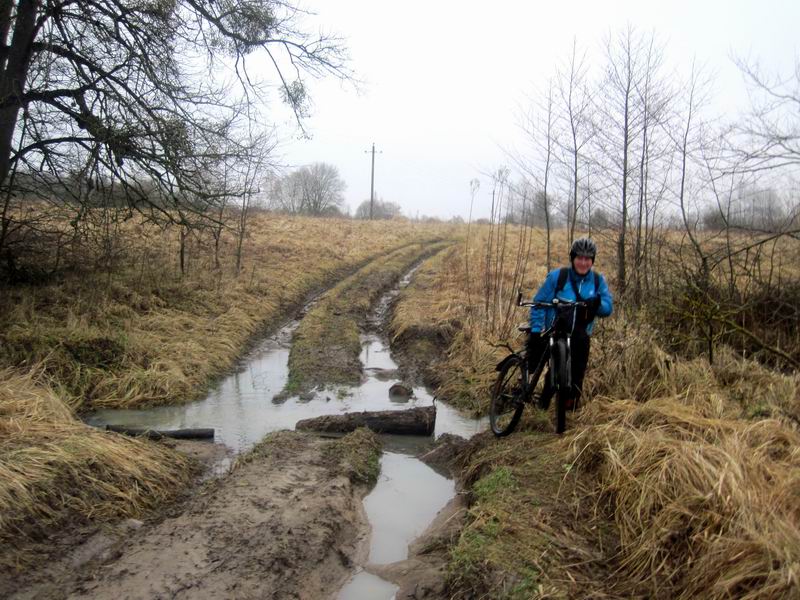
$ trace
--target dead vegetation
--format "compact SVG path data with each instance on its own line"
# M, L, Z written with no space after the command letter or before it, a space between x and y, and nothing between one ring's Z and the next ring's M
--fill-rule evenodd
M73 527L90 522L97 523L121 517L138 517L175 497L192 476L191 466L186 458L164 446L93 429L74 418L72 412L55 391L31 373L22 375L4 369L0 374L0 568L12 570L20 568L40 557L37 553L47 550L47 540L53 531L65 526Z
M549 416L527 409L517 433L500 441L488 436L476 439L464 460L464 472L471 489L470 519L459 540L451 549L449 587L454 598L576 598L625 597L782 598L800 595L800 497L797 493L800 453L797 426L800 403L800 376L776 371L726 345L724 336L715 337L713 363L693 346L683 355L664 350L663 318L649 319L647 310L662 310L660 306L631 307L618 302L616 316L596 326L590 367L587 375L588 401L580 416L570 421L567 434L559 440L544 432L553 431ZM522 341L512 329L486 326L481 254L473 255L474 272L467 275L463 244L422 268L420 278L403 293L393 324L395 341L415 330L449 341L443 358L434 369L441 374L438 396L480 412L485 406L496 360L506 352L497 345L504 340L518 348ZM532 267L522 286L528 295L544 276L544 268ZM533 237L531 263L542 261L541 240ZM495 281L513 281L511 272ZM528 317L521 309L516 315L521 322ZM782 276L790 279L797 275L785 270Z
M543 256L546 243L544 234L536 230L530 235L523 235L522 228L510 227L503 233L503 247L494 240L492 253L487 254L488 230L484 228L473 228L469 245L462 244L429 260L420 268L411 284L401 293L391 324L392 344L413 361L418 361L427 381L437 387L437 396L464 410L476 414L485 414L488 408L488 392L494 380L494 365L508 350L499 344L510 341L517 345L523 342L515 328L518 323L527 321L527 314L514 306L517 288L530 295L546 274L546 268L532 257ZM530 252L530 262L515 259L520 248ZM504 268L499 268L501 254L515 261ZM492 278L485 276L487 265L492 271ZM522 264L529 264L523 273ZM555 254L560 260L567 257Z
M240 275L234 269L236 238L229 232L222 232L218 256L202 232L194 231L183 241L184 274L177 262L180 232L131 221L115 232L113 261L94 266L86 246L74 250L87 255L71 256L75 268L52 275L47 281L4 288L0 301L0 541L3 548L0 567L25 565L41 541L65 525L141 515L175 497L193 475L188 461L164 446L95 430L80 423L75 412L98 407L128 407L190 400L202 394L207 384L232 366L253 338L266 329L278 326L312 294L376 257L422 240L449 235L449 228L398 222L356 222L343 219L290 218L261 214L252 218ZM364 478L371 472L362 465Z
M0 304L0 366L27 367L38 364L72 408L123 407L188 401L202 393L210 379L229 369L253 337L265 327L277 325L315 291L323 288L377 256L418 240L447 235L447 228L399 222L356 222L343 219L289 218L263 214L253 217L241 274L237 276L233 265L235 238L221 235L222 266L216 269L214 251L208 240L195 231L186 249L186 274L182 275L177 264L178 232L142 224L130 224L114 238L121 250L112 269L64 273L47 284L12 287L4 290Z

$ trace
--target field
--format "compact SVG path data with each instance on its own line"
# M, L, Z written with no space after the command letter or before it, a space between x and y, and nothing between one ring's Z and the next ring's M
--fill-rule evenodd
M68 523L112 522L124 516L141 517L170 504L188 487L196 469L191 460L165 446L98 431L83 425L76 415L95 407L185 402L201 395L258 337L277 328L311 297L325 291L300 324L290 358L292 394L314 386L358 380L357 349L353 342L375 297L413 264L424 261L393 307L390 329L393 350L404 371L434 387L437 397L472 414L485 414L498 359L524 341L515 326L528 316L514 305L517 290L530 297L546 274L544 233L520 228L291 218L263 214L253 220L240 273L233 268L233 238L224 238L219 267L207 238L190 238L183 274L177 260L179 232L151 230L144 223L126 225L123 248L112 266L72 268L45 282L9 288L3 296L0 335L0 472L0 566L21 569L36 562L36 545ZM447 590L451 598L647 597L780 598L800 595L800 500L796 490L800 475L800 376L765 340L791 359L797 355L796 334L773 326L754 330L761 347L734 328L710 334L680 316L732 281L735 293L744 294L755 280L718 270L710 274L704 297L680 278L690 264L666 239L655 295L642 303L618 296L615 315L596 326L584 408L571 418L565 436L553 436L552 415L527 409L517 432L502 441L481 433L457 459L470 504L467 524L448 552ZM614 290L616 266L609 257L610 243L602 247L596 266ZM798 276L788 255L774 274L786 289L795 289ZM566 263L566 232L555 231L553 267ZM746 318L763 310L752 293L748 298ZM740 319L730 306L714 318ZM760 255L748 264L773 265L769 255Z
M177 262L178 234L143 224L126 225L113 268L100 270L90 265L65 271L47 282L8 288L0 301L0 444L0 566L17 568L36 558L36 545L62 526L139 516L174 499L185 487L195 471L190 461L166 447L95 430L83 424L75 415L95 407L122 407L185 402L200 396L215 379L223 375L259 336L280 326L308 299L376 258L453 236L447 226L280 217L259 214L252 220L243 267L237 277L232 260L234 239L223 237L222 265L216 269L209 241L198 236L188 248L188 270L182 275Z

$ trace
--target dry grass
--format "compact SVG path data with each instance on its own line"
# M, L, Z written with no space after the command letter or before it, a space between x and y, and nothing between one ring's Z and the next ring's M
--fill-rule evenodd
M207 382L228 370L247 344L264 326L274 326L313 291L324 287L378 255L409 243L450 235L451 228L441 225L425 225L402 222L358 222L341 219L313 219L257 215L251 222L242 274L235 277L232 264L233 238L223 236L222 269L215 270L208 238L193 238L188 250L188 274L182 277L176 268L177 232L160 230L141 223L128 225L119 242L126 252L111 272L89 271L63 277L60 281L41 286L16 287L5 291L0 302L0 366L41 365L70 406L121 407L187 401L202 393Z
M469 522L451 553L448 577L449 588L454 598L485 598L519 600L534 598L597 598L620 597L609 588L610 564L604 552L618 543L611 528L598 528L581 501L582 490L567 476L571 467L564 459L566 446L561 439L540 432L495 440L488 434L472 439L465 463L464 475L471 491Z
M0 549L0 568L17 570L33 559L31 542L43 542L57 527L107 520L120 517L140 517L147 511L172 498L188 481L192 473L187 459L163 446L100 431L87 426L74 418L70 409L52 389L40 383L32 373L20 374L5 370L0 373Z
M361 348L359 332L365 321L372 306L385 291L395 283L421 259L444 248L444 243L408 245L374 260L327 292L313 307L302 320L294 336L289 358L289 380L286 393L304 392L315 386L346 384L353 385L359 383L361 376L361 364L359 359Z
M401 295L390 327L394 342L401 345L428 340L429 359L437 359L430 369L427 379L436 386L439 397L466 411L476 414L485 413L488 407L489 389L495 377L494 365L507 351L500 343L509 342L516 348L524 342L514 326L528 321L527 311L511 306L516 297L512 266L509 260L492 287L498 287L498 296L487 299L485 276L487 228L472 226L468 250L463 242L447 252L428 261L418 272L411 284ZM544 232L534 231L526 268L519 286L526 298L530 298L547 273L543 265L546 252ZM507 232L507 257L511 256L519 243L521 230L515 227ZM567 247L564 231L558 233L553 242L556 248ZM556 251L554 260L565 260L566 256ZM438 355L444 350L444 360ZM418 352L426 352L424 345Z
M782 598L800 595L800 498L797 494L800 470L800 435L776 421L766 420L752 422L711 417L677 399L666 398L641 405L633 402L594 403L581 420L591 424L577 430L572 443L572 462L593 475L591 490L601 514L612 518L620 537L619 572L624 575L621 591L666 598Z
M188 249L188 272L182 277L177 268L177 231L163 230L138 222L128 222L117 232L115 261L109 270L95 269L91 252L73 261L83 267L43 284L5 288L0 301L0 566L19 566L28 561L31 545L63 525L138 515L173 497L188 481L190 473L186 459L162 446L91 429L73 417L75 410L103 406L124 407L184 401L200 395L211 380L225 372L264 328L276 327L310 295L379 256L413 243L452 235L451 227L400 222L358 222L346 220L295 218L256 215L251 222L242 272L238 277L233 274L233 238L228 234L223 236L221 269L215 269L208 237L192 237ZM36 368L37 377L18 373Z
M618 304L616 317L599 323L595 330L585 409L560 442L540 432L547 429L539 413L527 410L518 432L505 440L483 439L466 459L465 472L473 494L470 522L452 552L450 582L454 597L531 598L574 597L782 598L800 596L800 435L796 430L800 414L800 376L776 373L719 345L713 367L702 357L689 360L670 355L660 347L658 334L647 324L648 315ZM517 347L522 341L482 320L480 242L470 261L475 270L467 275L463 244L429 263L403 296L393 324L396 339L421 332L447 341L447 356L437 367L447 374L440 379L439 396L478 411L485 410L495 362L504 352L493 345L505 339ZM526 294L544 277L544 268L531 266ZM541 263L542 249L535 237L530 261Z

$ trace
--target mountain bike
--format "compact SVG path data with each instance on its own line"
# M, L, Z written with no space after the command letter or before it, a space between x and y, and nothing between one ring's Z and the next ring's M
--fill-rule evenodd
M527 350L527 345L517 352L505 343L510 352L497 366L498 376L492 390L490 409L490 425L494 434L499 437L505 436L514 431L521 417L525 404L531 403L540 380L552 387L556 401L555 419L556 433L562 434L566 427L566 415L570 401L574 400L571 377L571 326L576 308L586 306L586 302L575 302L555 299L551 302L523 302L521 292L517 298L517 306L525 307L553 308L557 314L552 326L540 334L548 339L547 349L542 355L535 369L529 373ZM541 391L538 397L539 408L547 408L542 403ZM518 327L520 331L530 334L530 327Z

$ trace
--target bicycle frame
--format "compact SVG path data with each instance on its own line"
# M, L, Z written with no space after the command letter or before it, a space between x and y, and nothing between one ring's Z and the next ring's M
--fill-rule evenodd
M572 393L571 336L569 321L558 309L585 306L585 302L560 301L557 297L551 302L523 302L520 293L517 299L518 306L556 308L556 317L551 326L539 335L543 338L548 338L547 345L535 368L529 371L527 348L516 352L507 344L510 354L495 367L499 374L493 387L490 409L490 421L492 430L496 436L505 436L512 432L519 421L525 404L530 402L546 365L549 370L543 393L538 402L540 408L547 408L551 392L556 395L556 433L563 433L566 426L566 414L568 403L574 408ZM521 331L531 331L526 326ZM572 323L575 316L573 312Z

